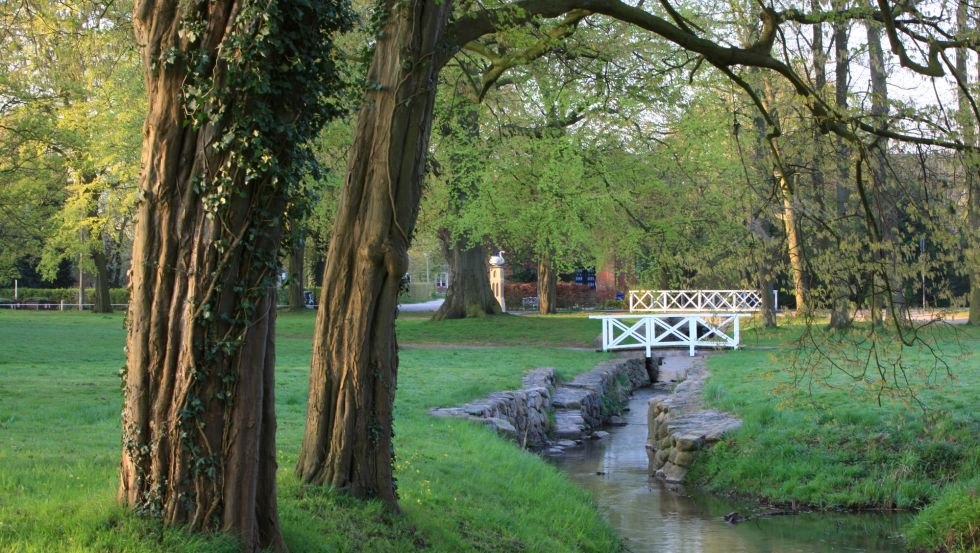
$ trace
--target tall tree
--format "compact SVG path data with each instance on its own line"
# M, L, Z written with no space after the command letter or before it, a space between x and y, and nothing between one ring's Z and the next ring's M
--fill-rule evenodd
M204 4L137 1L134 10L134 26L142 51L149 105L142 156L141 195L134 241L124 389L123 444L119 499L133 510L194 531L226 530L240 537L245 551L285 550L277 513L274 390L275 287L283 223L312 157L305 145L336 110L330 98L339 86L332 57L331 34L348 26L348 5L344 2L218 0Z
M849 201L849 192L851 157L849 144L843 137L837 137L834 141L835 148L834 163L834 212L837 223L835 241L837 251L841 252L848 239L846 218ZM848 49L849 35L849 27L845 21L835 21L832 25L833 32L835 77L834 86L834 106L841 113L847 112L848 104L848 88L850 58ZM829 275L831 290L831 311L828 326L834 329L844 329L851 325L849 273L838 264L833 265Z
M422 179L431 128L435 90L446 28L453 2L447 0L382 1L378 6L379 25L373 59L367 75L366 96L359 114L346 184L341 197L327 259L321 296L314 339L306 429L296 471L304 482L327 484L358 497L376 497L395 509L397 500L392 468L392 413L398 362L394 323L399 288L408 264L407 250L417 217Z
M661 2L662 16L616 0L527 0L488 9L471 2L460 3L467 9L446 29L453 2L446 0L385 1L380 4L380 32L368 82L367 105L361 111L348 177L332 239L325 277L332 285L323 292L314 345L307 427L297 469L302 480L330 484L364 497L378 497L393 507L396 501L391 468L391 409L397 370L394 317L398 287L407 262L405 253L415 221L430 129L436 72L463 45L500 27L536 18L554 18L574 9L585 9L633 24L698 55L748 93L757 106L764 109L754 88L737 73L744 66L763 68L775 72L796 91L796 104L813 114L823 129L857 141L862 134L876 134L917 144L964 149L964 145L944 136L927 136L888 128L839 112L820 97L796 69L795 59L778 57L789 48L773 48L786 22L805 24L842 16L833 12L761 9L759 39L746 47L733 47L719 41L668 1ZM842 15L847 18L884 20L892 49L911 70L928 75L943 76L938 54L945 48L955 48L957 41L922 41L922 34L895 15L887 0L879 0L883 10L858 10ZM925 61L909 57L903 38L923 47Z
M501 308L491 291L487 267L487 253L482 241L468 233L454 228L452 219L456 219L483 176L481 166L484 162L479 147L480 98L474 88L472 71L467 64L460 62L451 94L443 94L448 96L441 120L442 150L448 150L445 179L447 185L444 220L438 235L452 278L447 289L445 301L433 316L433 321L500 314Z
M966 267L970 286L968 301L969 305L968 322L973 325L980 325L980 165L976 154L967 153L962 156L964 168L964 185L966 189L967 206L966 221L967 233ZM967 48L957 48L955 52L955 73L957 80L957 90L958 108L957 119L965 144L977 145L977 119L969 92L977 81L971 79L968 70L970 54ZM957 28L960 36L968 36L976 31L971 23L971 5L964 0L959 0L956 8ZM980 57L977 65L980 67Z

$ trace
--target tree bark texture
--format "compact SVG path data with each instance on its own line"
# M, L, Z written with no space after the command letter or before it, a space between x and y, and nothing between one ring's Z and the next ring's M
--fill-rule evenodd
M553 314L557 312L557 277L552 264L550 255L546 254L542 254L539 260L537 278L538 298L539 314Z
M100 313L112 313L112 309L109 282L108 258L104 251L97 249L92 249L91 254L95 268L93 312Z
M789 184L789 177L777 171L776 177L782 194L782 214L787 243L787 250L793 283L797 314L802 315L808 311L807 291L802 244L797 220L793 189Z
M780 192L782 207L782 217L786 236L787 252L794 289L794 294L797 314L807 313L808 293L805 272L805 264L803 248L797 217L797 203L795 191L791 181L795 176L785 174L781 151L773 140L769 141L772 161L771 166L772 173ZM771 75L763 76L765 95L764 104L774 120L778 120L778 114L775 106L776 98ZM768 130L762 119L758 118L757 127L760 134L760 139L764 140Z
M969 278L968 313L968 324L980 326L980 174L980 161L975 153L963 153L964 183L967 194L967 205L966 222L967 226L965 260L967 273ZM958 120L961 130L963 142L970 145L977 145L977 121L972 112L967 92L958 87ZM969 88L975 85L976 81L971 82L970 76L968 72L969 50L959 47L956 51L955 63L956 71L963 86ZM960 33L965 35L972 32L970 6L966 0L960 0L957 7L957 26Z
M970 180L968 192L968 210L967 219L969 238L973 241L967 251L967 267L970 287L969 298L968 324L975 325L980 325L980 179L975 176Z
M407 250L417 217L422 178L430 134L440 52L446 43L443 35L452 6L451 0L386 1L380 8L385 15L367 79L367 89L359 116L344 190L341 197L328 254L321 297L314 338L306 429L296 471L304 482L330 485L362 498L377 498L393 509L398 505L392 470L392 411L398 363L394 324L400 283L408 265Z
M849 65L848 41L849 37L848 26L843 22L835 22L833 26L835 57L835 105L843 114L847 108ZM850 277L845 269L838 267L833 270L830 284L833 288L829 328L836 329L847 329L852 324L850 298ZM834 141L836 145L835 160L836 164L835 185L835 203L837 220L845 224L849 199L849 193L851 158L850 148L846 140L839 137ZM845 240L852 235L846 229L842 228L837 231Z
M303 145L335 111L323 99L336 80L329 54L331 30L346 26L343 4L316 5L280 0L257 4L236 0L217 0L205 3L152 2L141 0L134 6L134 26L143 56L149 111L144 129L139 204L135 229L128 324L119 500L137 512L194 531L227 531L238 536L244 551L285 550L277 512L274 383L275 290L286 207L297 198L300 177L311 157Z
M776 312L772 294L775 284L775 276L774 272L779 265L778 256L778 248L774 244L773 232L774 226L760 210L749 217L749 229L760 245L760 255L756 261L755 276L762 300L762 313L765 327L772 328L777 326ZM766 127L765 119L759 113L753 117L753 125L756 131L752 145L752 162L758 173L765 178L772 179L771 164L764 146Z
M777 327L776 310L773 294L773 290L775 286L775 281L772 269L778 249L772 245L775 241L769 229L769 224L760 218L754 218L750 223L750 230L761 246L762 256L757 264L755 275L761 299L761 309L765 328L773 328Z
M290 310L297 311L301 311L306 309L304 294L305 278L304 266L305 254L305 239L301 234L296 236L291 240L288 261L288 276L289 280L288 291L288 303Z
M200 531L219 529L239 534L248 552L267 547L284 550L276 507L274 387L273 383L275 302L273 287L275 268L249 255L224 260L214 245L254 231L262 237L253 245L266 255L278 249L282 221L258 216L259 207L284 202L259 185L244 187L245 195L234 200L241 211L228 229L213 224L194 190L195 178L210 161L206 147L212 127L197 129L184 125L180 89L185 73L176 65L146 72L150 104L143 145L141 187L144 197L138 211L134 244L128 326L120 500L141 513L161 517L165 522ZM139 3L136 8L137 31L148 68L168 45L178 43L176 5ZM257 295L255 324L244 326L217 319L235 313L244 298L233 286L265 291ZM218 30L207 38L216 44L238 5L231 2L214 4L213 24Z
M444 302L433 316L431 320L455 319L500 314L501 309L491 290L486 262L488 258L485 248L481 245L467 246L463 240L454 240L450 245L448 233L444 233L440 236L446 256L450 263L450 272L452 276Z

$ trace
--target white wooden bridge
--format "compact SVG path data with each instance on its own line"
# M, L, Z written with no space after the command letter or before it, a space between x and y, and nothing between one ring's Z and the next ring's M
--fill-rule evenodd
M726 347L737 348L740 343L740 319L762 309L762 299L760 293L754 290L638 290L629 292L629 303L631 314L590 316L602 321L602 350L644 349L647 357L651 357L652 348L677 347L687 347L692 357L697 347Z

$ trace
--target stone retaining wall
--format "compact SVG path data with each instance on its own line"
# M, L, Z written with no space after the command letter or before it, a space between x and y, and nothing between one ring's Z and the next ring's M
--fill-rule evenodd
M540 368L531 371L524 377L521 390L494 392L483 398L455 407L431 409L430 413L437 416L451 416L479 420L525 447L538 448L555 445L552 439L557 438L566 446L569 440L579 440L589 435L625 404L632 391L651 382L643 357L628 357L602 363L590 371L578 375L570 382L557 385L555 368ZM555 422L552 426L552 412Z
M725 433L741 426L742 421L732 415L704 408L700 392L708 375L702 359L695 362L687 371L687 378L677 386L672 394L665 398L651 399L648 405L648 437L646 446L649 462L649 474L668 482L681 483L700 451L709 447L719 440Z

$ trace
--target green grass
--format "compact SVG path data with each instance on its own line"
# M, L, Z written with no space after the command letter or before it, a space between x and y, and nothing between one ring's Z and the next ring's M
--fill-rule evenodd
M932 350L921 346L901 349L882 345L876 349L880 363L865 364L875 351L866 339L867 329L857 329L842 338L815 328L809 336L803 327L789 325L777 330L752 329L746 336L747 349L710 358L708 364L712 374L704 390L709 405L738 414L745 420L742 428L712 449L689 475L713 491L758 497L776 503L813 506L824 509L926 509L912 522L914 544L934 548L939 543L968 543L964 535L972 535L972 547L978 547L977 484L980 470L980 328L964 327L923 329L919 336L938 351L948 367L937 362ZM810 347L800 349L798 339L804 337ZM957 520L972 520L973 526L957 524ZM969 546L961 546L952 551L970 551ZM825 355L815 355L815 343Z
M494 345L568 347L591 347L600 332L600 323L580 314L542 316L536 315L505 315L498 317L473 318L438 322L431 322L426 315L410 313L400 315L398 329L399 341L407 343L442 344Z
M358 501L322 488L301 486L291 472L303 432L313 313L281 315L277 335L277 393L280 513L287 542L294 551L618 551L618 538L596 510L587 493L574 486L553 467L474 423L429 417L428 407L456 404L496 390L517 387L525 370L540 366L555 366L567 377L590 368L604 357L567 346L589 346L599 326L579 318L504 317L496 325L477 320L430 323L418 316L399 320L399 339L402 347L396 410L396 471L403 514L392 517L376 503ZM0 312L0 551L54 551L237 551L236 542L226 536L195 536L132 516L114 504L120 450L119 413L121 405L118 372L123 363L124 330L121 315L102 316L84 313ZM454 342L478 347L445 347Z

